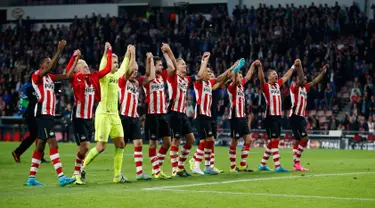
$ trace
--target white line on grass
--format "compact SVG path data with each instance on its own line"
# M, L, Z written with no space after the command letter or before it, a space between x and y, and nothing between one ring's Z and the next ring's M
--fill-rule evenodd
M225 192L219 191L199 190L189 190L169 189L160 189L158 190L167 191L180 192L201 193L224 194L225 195L243 195L256 196L277 197L299 198L310 198L321 199L342 200L348 200L353 201L351 200L362 201L375 201L375 198L358 198L342 197L324 196L304 195L284 194L279 194L259 193L238 192Z
M170 186L164 186L149 188L143 188L143 190L155 190L170 189L181 188L190 187L194 187L208 185L226 184L235 183L245 182L256 181L264 181L271 180L288 179L299 178L312 177L316 177L335 176L354 175L375 174L375 172L350 172L348 173L341 173L321 174L317 174L301 176L300 175L296 176L285 176L275 177L255 178L248 179L230 180L226 181L210 182L203 183L189 184Z

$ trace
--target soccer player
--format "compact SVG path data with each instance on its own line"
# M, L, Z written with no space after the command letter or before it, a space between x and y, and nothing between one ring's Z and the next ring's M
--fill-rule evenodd
M229 152L230 168L230 172L236 172L240 171L247 172L253 172L253 170L249 168L246 162L250 148L251 141L251 137L248 125L247 117L245 113L245 101L244 86L251 78L254 72L255 62L253 62L250 67L245 77L242 77L242 74L239 72L233 73L232 78L232 82L229 84L227 89L229 97L230 105L229 113L231 133L232 140L230 145ZM240 167L236 167L236 148L238 144L239 137L243 137L244 143L241 153L241 160Z
M167 81L168 72L169 74L174 70L172 65L168 65L168 69L163 71L163 66L161 58L154 56L153 60L155 67L155 71L156 75L154 79L150 81L143 85L143 87L145 94L145 101L147 105L147 108L145 124L145 137L150 140L149 150L149 154L150 160L152 164L153 172L154 177L158 179L170 179L173 177L165 175L161 168L163 163L167 152L171 144L170 129L168 120L167 115L167 110L165 90L165 85ZM162 138L162 144L157 155L156 153L157 143L159 138ZM144 79L148 76L150 76L148 71L142 78Z
M170 151L170 155L172 166L172 176L187 177L192 175L187 172L184 165L187 158L194 143L195 139L190 122L186 114L186 102L187 92L189 85L199 78L196 76L187 76L187 67L185 61L182 59L178 59L176 60L171 49L168 44L163 44L162 50L167 61L168 65L173 65L173 71L168 74L168 84L170 96L169 115L171 129L173 138L171 147ZM185 136L186 142L183 147L181 151L181 155L178 159L179 144L180 145L182 135Z
M198 152L199 150L199 146L197 152L197 157L195 157L195 164L192 172L198 174L202 174L215 175L219 173L212 167L210 162L211 158L212 150L214 146L214 137L212 123L211 106L212 108L212 90L213 86L217 83L217 79L212 78L212 74L211 69L207 68L207 63L211 54L205 53L202 58L202 61L198 75L199 77L203 77L201 81L197 81L194 83L194 87L196 98L195 117L198 123L199 131L202 140L204 140L204 146L205 168L203 173L200 168L203 157L202 153ZM220 76L229 79L232 69L236 66L238 62L237 61L235 65L234 65Z
M143 173L143 167L142 141L141 137L139 116L137 110L139 98L139 88L144 85L151 81L155 78L155 67L153 61L153 57L151 53L147 53L147 57L146 64L148 73L145 77L137 78L138 70L138 65L135 59L135 51L131 50L129 68L124 76L119 79L120 95L120 113L124 135L125 141L132 141L134 145L134 159L136 166L136 180L150 180L151 177Z
M281 99L280 86L290 79L296 66L293 65L280 80L275 70L271 69L267 71L267 83L264 78L263 68L261 62L257 60L255 61L255 66L258 67L258 77L260 81L260 87L265 98L267 107L266 111L265 126L267 132L268 138L270 141L266 146L264 155L260 164L258 168L261 171L271 171L266 165L266 163L271 153L272 153L273 158L275 166L275 172L290 172L283 168L280 163L279 147L279 141L281 130L281 116L282 106Z
M28 128L28 133L26 138L24 138L20 145L12 152L12 155L14 159L17 163L20 163L20 157L35 141L37 139L38 129L36 122L36 119L34 113L35 106L38 100L37 97L35 90L34 90L31 81L32 83L32 75L31 73L29 80L23 85L22 89L22 93L20 101L20 104L21 112L23 112L23 117L26 121ZM44 153L43 151L42 156L41 163L48 163L50 162L45 159L44 158Z
M112 68L110 73L100 79L100 86L101 98L95 113L95 136L96 146L90 150L86 157L81 173L81 177L85 181L86 169L91 162L101 153L106 149L108 138L110 136L115 146L114 159L114 174L113 183L125 183L130 181L121 173L121 171L123 160L123 154L125 145L124 140L124 135L118 108L118 99L119 95L118 90L119 90L118 83L119 78L125 74L128 67L131 51L135 50L133 46L129 45L123 61L119 69L118 66L118 56L112 53ZM100 70L104 70L107 63L108 49L106 46L100 65Z
M101 97L99 80L112 71L112 51L110 43L106 43L105 47L108 54L107 59L107 63L104 69L96 72L91 73L86 62L82 59L79 60L75 69L71 69L71 66L77 54L73 54L68 64L67 71L74 70L74 73L70 80L71 85L73 89L75 99L72 116L72 121L76 142L79 147L76 157L73 176L76 178L75 184L81 185L86 183L81 177L80 178L82 165L86 155L90 147L90 141L92 141L93 132L93 110L94 102L99 102ZM81 53L78 50L77 53Z
M58 146L53 129L54 125L54 121L56 100L56 96L54 91L55 81L68 80L72 75L72 71L66 74L50 74L50 71L57 62L60 54L66 45L66 41L64 40L58 42L58 49L52 60L49 58L43 58L40 62L40 67L32 76L32 84L37 95L38 101L35 107L34 115L36 116L36 121L38 129L38 137L37 146L33 154L30 174L26 184L28 186L45 186L37 181L35 177L36 174L40 165L43 152L47 141L50 148L50 158L58 176L60 186L64 186L73 183L75 179L67 177L64 175L58 151ZM77 62L79 57L77 57L74 66Z
M221 94L223 89L223 85L229 81L230 77L230 73L232 69L236 66L238 62L235 63L235 64L224 73L217 77L216 82L213 86L212 89L212 93L211 116L211 126L214 139L218 138L217 137L217 127L218 109L218 105L219 101L222 96ZM189 162L190 166L190 168L194 173L199 174L205 174L201 171L200 167L200 163L196 165L199 167L197 169L195 163L196 161L201 162L204 155L205 140L200 140L200 142L193 157ZM224 171L217 168L214 164L215 159L214 150L214 146L213 144L210 160L209 162L212 169L217 172L219 173L223 173ZM215 75L211 69L211 79L215 79Z
M300 162L301 156L308 143L308 137L306 129L306 125L305 112L307 104L307 94L310 88L321 81L325 74L327 69L327 65L324 65L321 73L314 79L308 84L305 76L304 78L301 62L298 58L295 65L297 69L298 78L297 83L293 83L290 87L291 102L292 104L289 117L293 133L296 140L293 147L294 169L296 171L306 171L309 170L301 166Z

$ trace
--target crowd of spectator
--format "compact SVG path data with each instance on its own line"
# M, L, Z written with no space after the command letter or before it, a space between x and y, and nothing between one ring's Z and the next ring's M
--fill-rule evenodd
M241 57L245 58L247 65L257 59L261 60L265 70L274 69L281 75L289 69L297 58L302 60L304 73L309 81L316 77L324 64L329 64L329 69L322 82L312 88L309 93L307 110L322 110L335 112L322 124L315 115L308 118L308 128L315 130L323 129L374 130L375 110L374 84L375 36L375 24L365 16L355 4L344 7L337 3L333 7L312 4L298 7L291 5L274 7L261 4L256 8L252 6L236 7L232 14L228 14L225 7L219 6L212 9L210 18L198 13L189 13L185 10L179 10L166 14L159 8L149 8L143 17L128 13L120 17L94 15L81 19L75 18L69 26L59 25L48 27L44 26L38 31L33 31L33 20L26 19L18 22L15 28L9 28L0 33L0 116L22 116L17 108L21 87L27 80L31 72L38 68L38 60L41 56L54 54L58 39L66 39L68 43L54 72L61 73L74 49L79 48L91 69L97 70L105 41L110 41L116 54L123 57L127 44L135 44L140 74L144 73L144 59L146 52L150 51L157 56L161 56L160 46L162 42L169 43L176 57L182 58L187 62L189 74L195 74L199 66L201 53L211 51L210 66L217 76ZM246 102L252 128L263 128L262 123L265 101L259 89L259 82L255 76L246 86ZM62 84L58 91L57 113L63 116L68 122L73 101L72 91L67 82ZM349 96L351 111L343 121L338 121L335 116L340 110L340 105L346 100L338 95L343 86L351 92ZM220 125L223 129L229 126L226 117L228 103L226 90L222 89L222 99L218 104ZM287 116L290 105L289 85L295 78L285 84L282 89L284 111L283 128L289 128ZM191 88L188 97L187 114L192 119L194 112L194 94ZM140 113L144 112L143 102L140 102Z

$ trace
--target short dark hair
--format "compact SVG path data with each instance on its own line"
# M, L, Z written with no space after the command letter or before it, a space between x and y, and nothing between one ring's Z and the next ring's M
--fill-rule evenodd
M47 56L42 56L41 58L40 56L39 63L38 61L39 65L43 64L46 60L46 59L50 58Z
M267 78L269 76L271 72L275 71L276 73L276 70L272 69L268 69L270 70L267 70L266 74Z
M178 58L177 57L176 62L183 61L185 60L182 58Z
M159 56L154 56L153 58L154 64L155 66L158 61L162 61L162 60Z

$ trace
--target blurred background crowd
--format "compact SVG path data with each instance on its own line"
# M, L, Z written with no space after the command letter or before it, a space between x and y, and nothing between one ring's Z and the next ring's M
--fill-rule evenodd
M217 76L228 68L237 60L243 57L247 61L246 71L251 62L257 59L261 60L265 70L274 69L282 76L293 64L296 58L302 59L304 73L310 81L316 77L324 64L329 64L329 68L322 82L311 89L309 93L307 110L309 130L339 130L374 131L375 109L374 73L375 47L375 26L374 21L365 16L356 4L343 7L336 3L333 7L312 4L297 7L292 4L275 7L263 5L246 5L242 7L236 6L231 15L227 13L227 8L219 6L210 10L210 18L202 14L180 9L167 13L157 8L148 8L142 16L129 12L119 17L102 16L93 14L82 19L74 18L70 25L43 26L40 30L33 30L33 21L27 18L17 22L16 28L9 28L0 33L0 116L22 117L18 105L21 87L29 78L30 73L37 69L39 57L47 55L52 56L56 49L58 40L67 39L67 45L53 73L62 73L74 49L80 48L91 70L97 70L102 54L105 40L111 42L115 53L123 58L127 43L136 45L137 60L140 67L139 73L143 76L145 55L150 50L155 56L162 56L160 49L162 41L170 44L175 56L184 59L188 66L188 74L194 75L199 67L201 55L206 51L211 52L210 66ZM262 128L265 108L265 101L259 89L259 83L256 75L246 86L246 104L251 128L255 129ZM57 113L64 117L68 129L73 100L71 88L67 82L58 86ZM221 99L218 106L219 112L218 117L220 128L229 128L227 117L228 96L224 87L221 91ZM290 129L287 117L290 104L290 96L289 87L294 78L282 87L283 103L283 129ZM190 88L188 99L187 114L192 119L194 112L194 91ZM144 114L144 102L139 102L139 113Z

